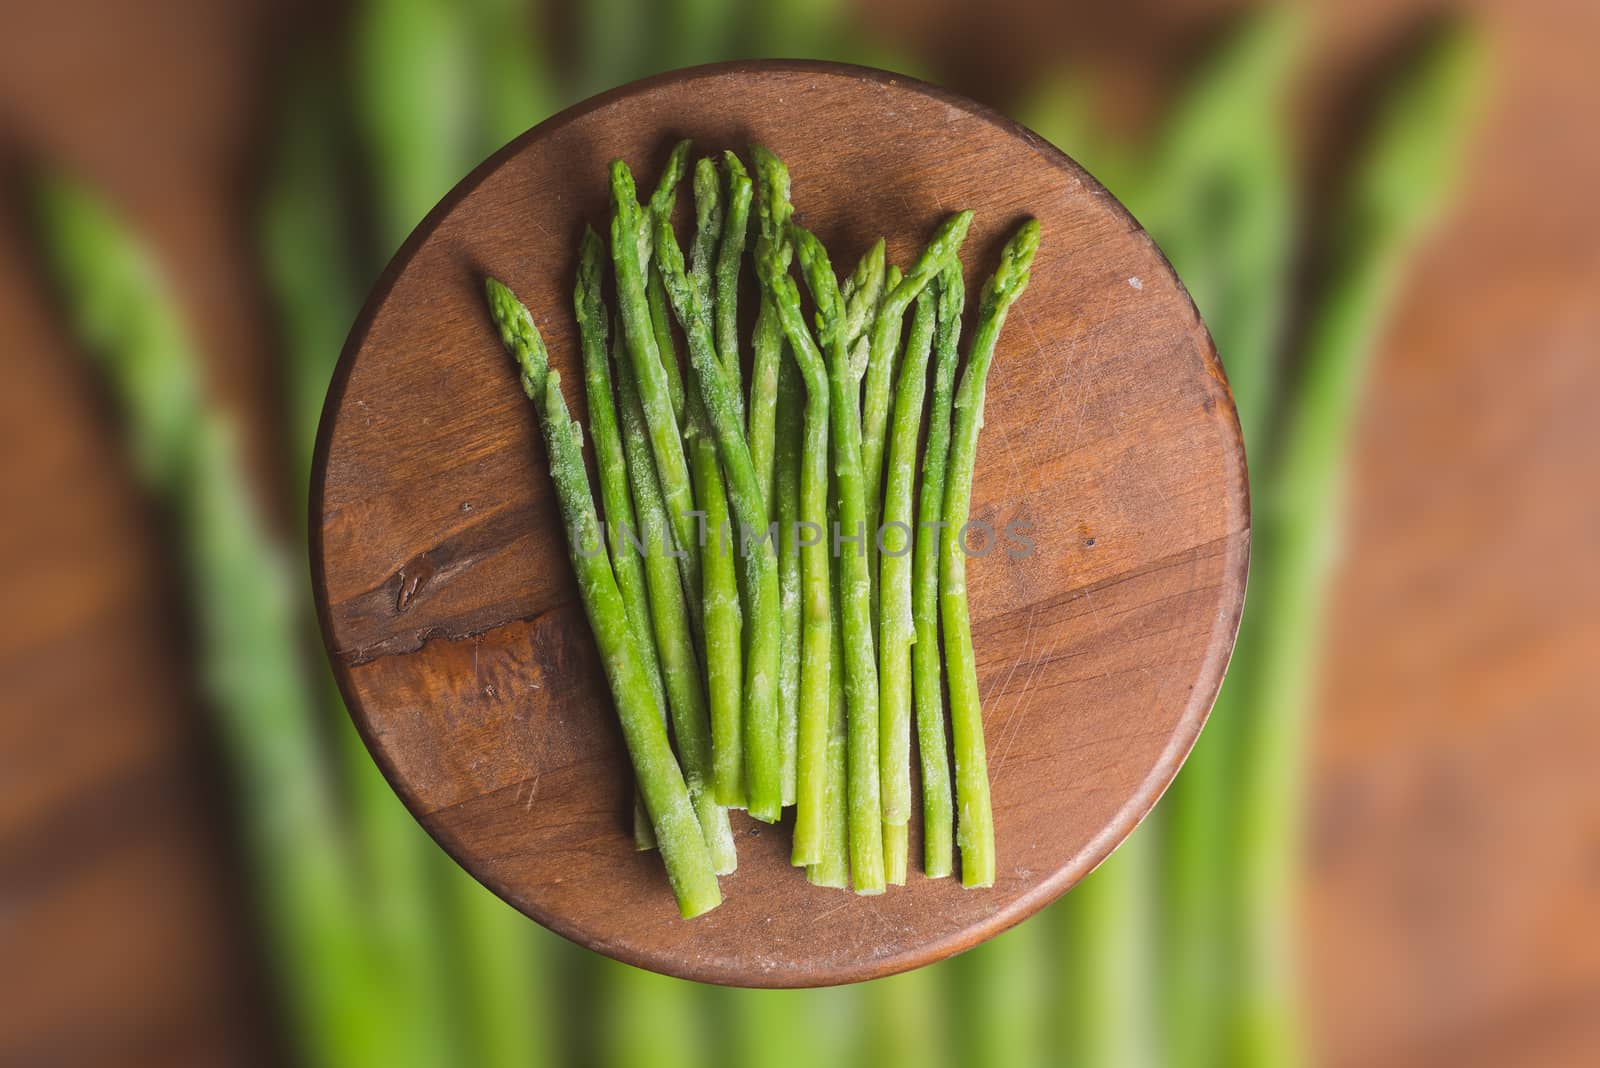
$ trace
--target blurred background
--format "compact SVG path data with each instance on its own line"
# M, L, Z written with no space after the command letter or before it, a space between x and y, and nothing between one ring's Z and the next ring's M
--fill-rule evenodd
M0 11L0 513L0 1065L1075 1064L1583 1065L1600 1063L1600 555L1600 199L1600 144L1590 112L1600 93L1600 9L1590 0L1348 0L1287 10L1212 0L1141 0L1120 4L680 0L283 2L11 0ZM1246 425L1258 526L1246 628L1213 723L1158 813L1102 869L1037 918L950 963L861 987L798 993L719 991L647 975L576 949L511 912L445 863L365 763L325 678L303 577L305 476L323 387L361 295L414 222L469 168L524 128L592 92L672 66L755 54L836 58L887 66L939 82L1024 120L1076 157L1131 206L1176 264L1215 334Z

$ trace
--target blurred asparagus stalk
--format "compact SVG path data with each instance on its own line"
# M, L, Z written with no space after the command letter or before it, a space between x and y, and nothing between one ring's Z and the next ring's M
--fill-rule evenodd
M1305 336L1299 382L1288 404L1281 438L1261 472L1255 522L1254 604L1240 639L1250 707L1241 741L1234 847L1239 876L1235 924L1239 933L1240 975L1231 1025L1228 1063L1244 1066L1295 1064L1304 1058L1297 1023L1293 938L1306 742L1326 591L1338 554L1345 488L1363 384L1408 262L1440 214L1463 167L1466 145L1485 78L1483 43L1470 30L1454 24L1441 29L1397 80L1360 152L1329 229L1333 237L1326 287L1311 315Z
M1250 16L1203 69L1166 120L1144 168L1145 179L1125 194L1171 259L1201 309L1228 372L1251 460L1255 460L1270 413L1283 316L1290 302L1294 252L1293 186L1284 108L1304 39L1302 14L1294 7L1276 4ZM1174 1065L1210 1066L1222 1063L1221 1031L1234 975L1227 903L1236 875L1229 856L1230 784L1238 774L1244 664L1238 660L1205 730L1160 811L1155 836L1143 831L1122 850L1162 851L1164 893L1144 895L1147 905L1160 908L1163 951L1161 1016L1166 1060ZM1113 879L1118 865L1154 872L1153 864L1119 856L1096 881ZM1095 886L1090 899L1110 893ZM1109 953L1102 965L1119 966Z
M370 164L368 179L376 209L376 226L385 259L462 175L471 159L473 49L465 9L446 0L364 0L357 12L354 28L354 97L362 142Z
M354 81L358 131L372 165L367 179L374 201L379 261L386 258L476 159L471 139L477 114L496 125L515 126L517 109L535 106L542 58L515 26L522 14L499 0L452 4L444 0L364 0L354 22ZM472 1055L479 1065L523 1065L538 1056L550 1019L537 1011L545 1002L532 925L437 851L428 852L443 887L455 959L439 967L457 994L443 1003L455 1006L464 1041L460 1056Z
M293 590L284 559L251 500L230 424L206 399L199 365L173 298L137 240L93 193L60 175L46 175L37 184L35 204L44 248L70 320L118 402L139 476L173 516L194 602L201 673L225 754L241 796L245 850L262 903L280 990L298 1031L300 1053L312 1064L339 1066L404 1064L404 1052L384 1004L362 902L341 850L340 816L319 742Z
M304 525L310 484L312 452L323 403L342 342L357 307L355 275L342 235L348 226L342 194L334 95L315 62L306 60L289 83L281 131L263 193L261 237L265 272L281 326L277 345L285 380L293 481L290 496ZM349 718L326 664L320 666L322 710L335 721L338 755L351 808L353 840L360 853L370 918L385 966L383 983L414 1063L422 1066L446 1058L461 1036L451 1033L449 1006L456 978L436 915L436 884L451 865L403 806L375 764ZM300 606L308 631L317 627L308 602Z

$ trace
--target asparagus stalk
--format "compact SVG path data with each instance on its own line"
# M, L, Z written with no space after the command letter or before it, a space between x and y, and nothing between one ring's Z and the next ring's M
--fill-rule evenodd
M393 251L458 179L474 158L466 139L472 130L471 39L462 10L442 0L365 0L357 14L355 39L355 99L372 171L377 209L377 231L384 256Z
M685 391L675 343L672 333L672 314L658 267L651 266L646 284L646 292L652 327L665 375L675 417L682 423L685 417ZM642 239L653 251L654 221L661 218L670 219L676 204L678 187L686 170L691 141L682 139L675 145L649 202L650 220Z
M715 264L714 335L717 352L729 374L741 425L745 423L745 416L741 377L741 357L738 339L738 291L741 265L747 237L753 193L753 183L736 155L725 150L723 167L726 180L724 224ZM764 505L770 509L770 470L764 471L758 466L756 471Z
M861 458L866 509L865 520L869 537L866 548L872 602L871 617L878 620L877 588L878 534L881 516L884 449L896 358L905 313L920 292L942 269L946 261L956 257L971 225L973 212L966 210L951 216L941 223L917 260L894 287L886 289L871 329L869 357L865 372L861 408Z
M824 357L803 321L798 288L785 269L785 256L765 236L758 241L757 266L770 303L780 317L807 390L801 458L798 517L805 535L800 548L802 579L802 679L798 710L797 809L791 861L797 865L823 864L830 843L824 833L831 703L833 621L829 553L826 535L830 429L830 383Z
M1307 328L1302 372L1279 445L1261 481L1263 490L1255 521L1254 585L1261 600L1240 639L1244 662L1252 666L1234 809L1239 815L1236 855L1240 879L1234 919L1239 936L1240 996L1230 1030L1230 1061L1244 1066L1291 1063L1299 1056L1294 1000L1292 946L1294 879L1297 867L1305 740L1325 593L1335 561L1349 447L1368 367L1403 275L1404 265L1437 220L1458 174L1483 84L1482 40L1458 25L1436 36L1394 89L1357 162L1346 199L1337 214L1330 289L1322 295Z
M777 386L779 423L775 428L777 450L773 508L779 525L780 650L779 681L780 756L782 761L782 791L785 807L798 804L800 729L799 707L802 693L803 609L801 588L803 577L799 540L804 389L796 366L786 360L780 368Z
M748 434L753 463L760 481L770 496L774 480L775 424L779 379L785 340L782 321L763 284L753 336L753 355ZM789 179L787 169L780 160L762 147L756 145L752 150L758 237L767 241L780 251L785 269L792 255L786 236L786 227L793 208L789 201Z
M1264 449L1280 345L1280 326L1294 283L1292 174L1282 106L1303 50L1302 13L1276 4L1249 18L1173 110L1147 165L1150 180L1130 190L1131 204L1168 254L1202 312L1224 360L1252 467ZM1237 657L1209 721L1159 811L1158 838L1143 833L1124 845L1119 853L1161 847L1163 950L1162 997L1167 1059L1179 1067L1205 1068L1226 1062L1221 1036L1236 972L1229 957L1228 914L1234 872L1228 852L1229 826L1236 812L1230 798L1236 776L1247 663ZM1102 1035L1100 1047L1133 1046L1141 1029L1125 1017L1107 1016L1101 1026L1118 1021L1131 1030L1118 1039ZM1079 959L1126 957L1128 950L1085 948ZM1131 931L1132 924L1097 924L1101 931Z
M504 285L490 278L486 283L488 301L504 345L518 363L523 391L534 401L549 458L552 480L567 532L569 556L612 693L636 778L652 821L665 867L682 915L687 919L715 908L721 901L713 866L684 777L670 747L661 711L609 560L588 486L577 428L571 420L559 387L559 374L549 367L546 350L530 314Z
M850 826L848 773L849 715L845 687L845 667L844 630L841 615L841 560L830 553L829 560L831 596L831 643L829 685L829 729L825 767L821 839L821 860L807 867L807 878L813 885L842 889L851 886ZM829 529L837 520L836 512L830 508Z
M689 613L675 565L667 555L670 529L647 439L643 413L630 366L620 344L620 334L613 339L613 359L616 364L618 409L623 448L644 550L644 565L654 637L666 686L667 702L686 780L717 874L729 874L736 869L737 860L727 810L716 803L713 787L712 737L707 702L696 658Z
M338 154L339 128L331 108L337 93L318 68L308 61L297 67L289 84L281 130L263 193L261 239L264 271L280 324L277 348L282 362L293 472L290 498L304 530L314 443L333 367L359 300L354 281L356 270L338 239L347 224ZM351 722L326 661L311 668L318 676L319 710L329 715L336 738L335 755L349 802L355 849L359 850L370 921L384 964L382 986L403 1027L403 1047L414 1063L426 1065L450 1058L459 1041L449 992L462 984L461 963L432 917L439 911L438 883L444 878L468 883L497 909L510 910L458 869L436 846L395 795ZM306 628L315 631L315 617L309 604L302 606Z
M840 547L853 538L856 551L841 554L838 592L844 651L844 681L848 718L848 796L850 861L853 886L858 894L879 894L885 890L878 745L879 719L878 685L870 609L870 574L863 543L869 540L861 463L861 444L855 379L850 371L844 326L845 304L825 249L812 233L791 223L791 236L818 311L819 333L828 340L830 434L838 513L834 545Z
M900 274L897 267L886 267L886 241L880 237L863 255L850 275L840 287L845 306L843 326L847 348L851 354L850 371L859 384L866 371L871 331L882 304L883 296L899 284Z
M803 683L802 654L802 575L797 524L801 517L801 383L797 365L784 362L785 334L782 319L763 283L755 322L747 436L753 462L769 513L777 515L779 527L780 652L779 715L782 800L786 806L797 802L800 701ZM757 145L752 148L758 238L778 249L785 271L792 254L785 232L791 209L787 168L774 155Z
M904 884L907 865L907 829L911 808L910 760L911 700L910 653L916 637L912 611L912 501L917 444L935 326L935 287L926 287L919 293L897 385L886 482L880 567L879 679L880 691L880 757L886 874L888 882Z
M716 354L711 335L710 318L698 287L688 278L676 239L667 220L656 220L656 253L670 299L687 336L690 356L726 476L731 509L740 529L736 533L751 607L744 690L745 763L751 816L772 823L781 816L781 763L779 753L777 695L779 628L776 548L738 413L732 383Z
M948 459L952 400L965 292L959 263L952 261L939 276L935 366L927 438L925 446L913 564L913 618L916 636L911 651L923 804L924 871L929 878L949 876L953 869L953 805L948 744L945 732L938 615L939 546Z
M611 165L611 243L620 318L644 413L661 489L671 521L677 559L686 593L694 604L702 587L694 504L689 473L665 364L672 357L660 351L645 291L644 274L647 268L652 213L644 212L637 203L634 180L625 163L617 159Z
M966 888L992 886L995 876L994 832L975 659L972 646L966 588L964 549L959 538L969 516L971 487L979 429L982 424L986 379L998 337L1010 307L1025 289L1040 234L1037 220L1026 221L1002 250L1000 266L982 290L978 322L961 382L955 397L941 539L940 600L945 639L958 810L957 837L961 853L962 883Z
M1069 1063L1156 1066L1187 1057L1183 1051L1159 1049L1159 1035L1152 1034L1152 926L1148 920L1159 885L1153 868L1159 856L1151 846L1151 827L1147 820L1101 864L1072 889L1060 914L1065 936L1061 954L1070 964L1066 999L1056 1035L1063 1059ZM1159 1021L1169 1019L1170 1006L1161 1006L1154 1017Z
M477 75L477 108L480 119L479 156L491 153L552 113L554 109L555 92L544 56L534 44L533 10L524 0L472 0L469 16L472 26L472 63Z
M405 1063L403 1039L391 1027L366 918L339 836L339 814L320 744L289 573L245 487L247 481L228 421L206 410L198 363L170 291L134 237L93 192L60 175L44 175L32 191L41 241L77 336L106 379L123 415L138 476L171 512L190 574L203 682L241 798L244 842L262 904L277 979L309 1062L329 1066Z
M586 226L580 245L578 281L574 292L574 311L580 334L591 435L594 440L606 539L611 548L615 576L660 706L667 707L655 644L651 638L649 603L640 556L628 548L627 539L638 534L607 365L607 316L601 291L603 263L606 253L603 242L592 229ZM642 800L636 793L634 820L635 847L653 849L656 844Z
M743 623L726 486L714 438L697 385L698 377L690 368L686 428L695 496L705 527L700 539L703 562L706 652L715 770L719 802L743 807L748 805L748 778L745 766L745 732L743 700ZM723 214L715 166L706 158L696 167L694 181L696 222L690 281L709 303L713 284L713 262ZM658 256L652 277L663 278ZM663 226L671 226L665 214L656 216Z

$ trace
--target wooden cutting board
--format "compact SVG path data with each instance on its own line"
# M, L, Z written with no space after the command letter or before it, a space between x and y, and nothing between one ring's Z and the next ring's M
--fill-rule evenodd
M1100 862L1151 809L1189 750L1218 692L1243 603L1250 525L1244 454L1230 393L1205 325L1157 247L1119 203L1071 160L1020 126L949 92L881 71L809 62L743 62L674 72L592 98L528 132L475 170L423 222L392 261L353 328L326 405L312 490L311 537L315 588L331 658L356 724L399 795L441 845L490 888L540 923L586 946L636 965L696 980L755 986L810 986L870 979L938 960L1006 929L1049 903ZM963 254L970 298L992 270L1003 238L1028 214L1044 227L1031 285L1010 314L991 373L971 514L998 529L1025 523L1033 552L1012 556L1004 542L969 563L969 587L997 825L998 881L988 890L922 877L917 817L913 816L909 882L873 899L810 886L787 862L790 822L768 827L735 813L739 871L722 879L724 905L692 922L679 919L658 856L631 848L631 775L570 570L534 417L483 306L482 277L492 272L522 296L541 327L574 413L585 411L571 292L583 223L606 229L608 160L626 158L647 189L678 137L707 152L764 142L790 163L798 219L824 239L842 272L881 234L893 263L908 264L939 219L962 207L978 213Z

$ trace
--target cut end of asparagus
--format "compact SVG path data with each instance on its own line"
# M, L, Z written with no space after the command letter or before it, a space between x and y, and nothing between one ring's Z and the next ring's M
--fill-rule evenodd
M908 826L904 824L885 824L883 830L886 883L893 885L904 885L907 877L908 863Z

